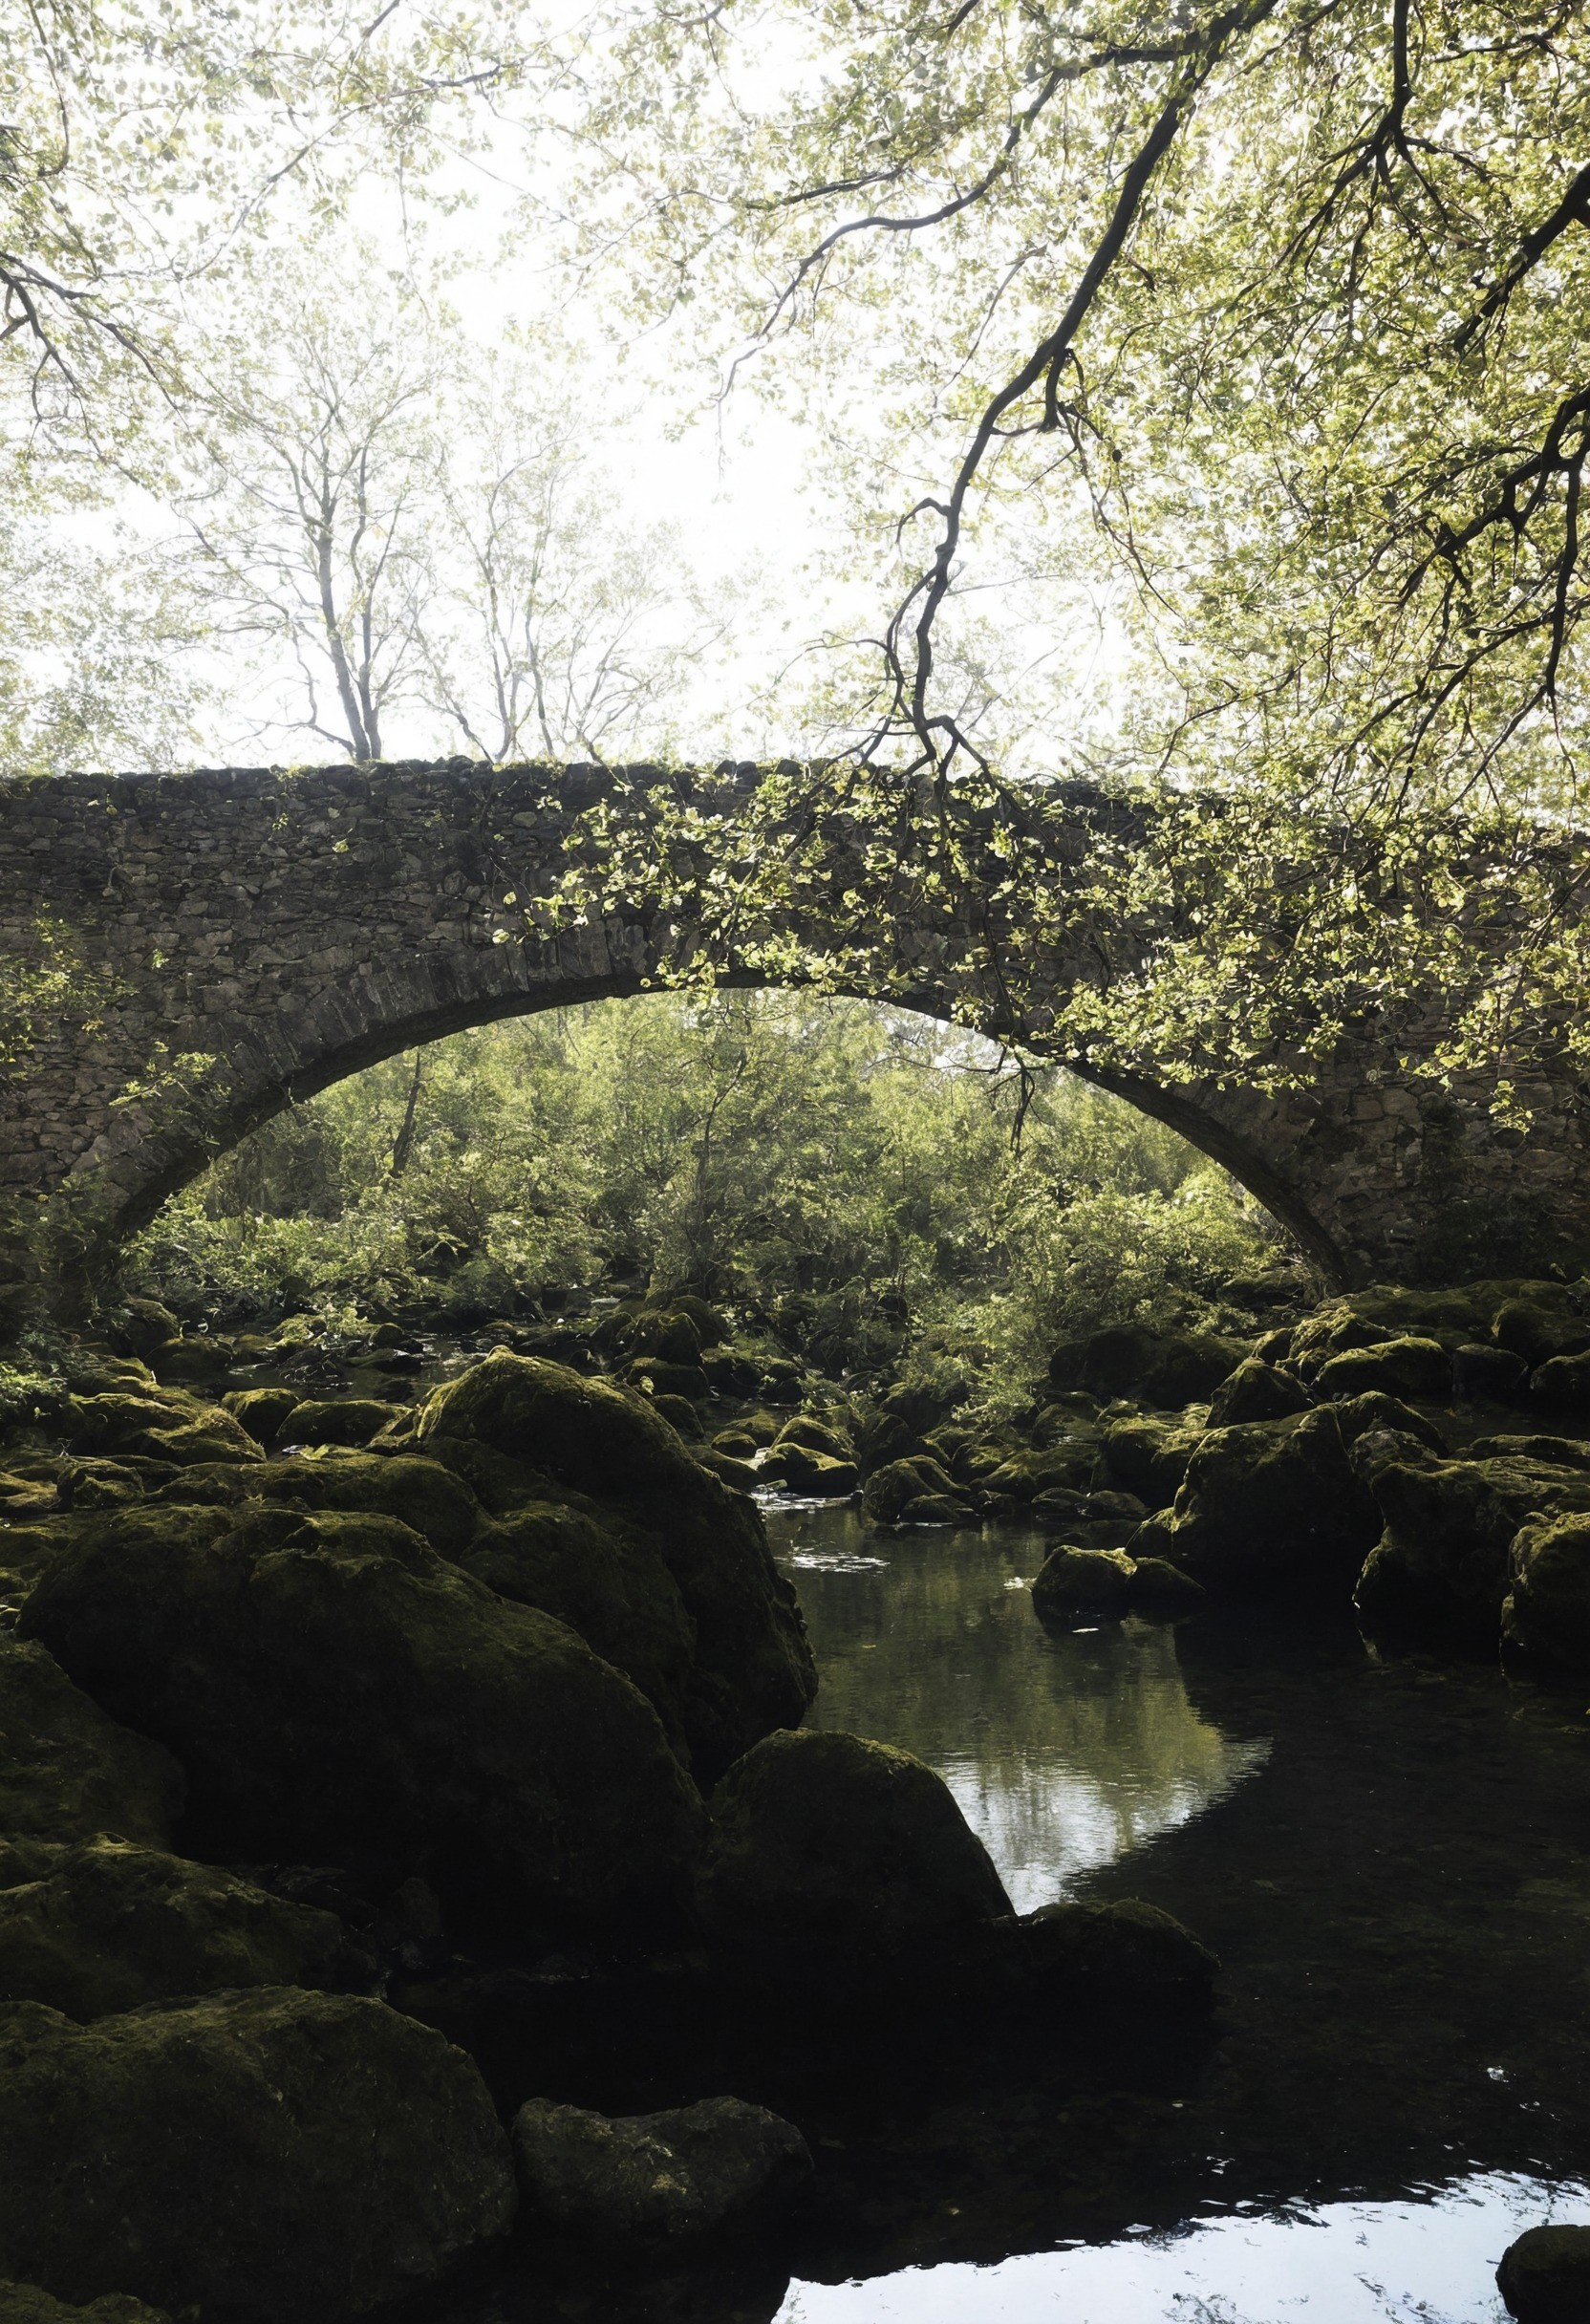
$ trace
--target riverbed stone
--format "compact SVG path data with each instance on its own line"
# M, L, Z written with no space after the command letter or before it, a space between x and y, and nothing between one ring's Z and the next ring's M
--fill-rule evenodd
M263 1450L230 1411L177 1391L108 1389L75 1400L67 1421L67 1433L76 1451L145 1455L183 1465L201 1461L262 1461Z
M1509 2313L1520 2324L1583 2324L1590 2315L1590 2226L1554 2225L1528 2229L1508 2247L1497 2269L1495 2280Z
M681 1439L638 1397L543 1360L498 1353L435 1393L419 1417L418 1450L424 1452L433 1440L473 1436L494 1453L540 1471L547 1481L534 1498L557 1498L557 1485L590 1497L599 1517L610 1511L652 1539L697 1629L690 1690L681 1713L696 1773L709 1780L769 1730L800 1721L816 1691L816 1674L794 1590L774 1563L760 1513L746 1497L695 1460Z
M182 1768L162 1746L118 1724L74 1683L43 1646L0 1635L0 1836L66 1840L106 1832L159 1850L167 1847L184 1792Z
M1056 1350L1049 1364L1050 1380L1057 1388L1082 1388L1104 1399L1130 1394L1147 1403L1173 1410L1210 1395L1249 1352L1246 1345L1209 1334L1157 1331L1145 1326L1125 1324L1107 1327Z
M471 2247L506 2229L515 2206L508 2145L476 2066L439 2034L372 1999L268 1987L103 2017L85 2027L36 2004L0 2011L0 2268L75 2303L123 2292L174 2311L269 2324L289 2315L331 2319L360 2315L433 2281Z
M1064 1544L1052 1551L1030 1586L1034 1608L1044 1619L1062 1621L1118 1617L1128 1612L1136 1562L1121 1549L1092 1549Z
M787 2204L812 2174L812 2159L799 2129L773 2113L733 2098L712 2098L688 2106L634 2117L612 2119L575 2106L531 2099L514 2117L511 2135L522 2197L526 2211L569 2234L601 2245L672 2246L764 2220Z
M1214 1429L1278 1418L1308 1409L1314 1400L1296 1376L1253 1357L1240 1363L1217 1387L1210 1402L1209 1426Z
M262 1985L328 1986L345 1956L345 1931L333 1914L274 1897L227 1871L102 1837L72 1846L0 1848L0 2003L37 2001L80 2021L119 2012L171 1996ZM7 1861L13 1852L22 1855L24 1879L13 1885Z
M280 1431L282 1423L301 1401L294 1389L279 1387L258 1387L226 1392L221 1399L222 1408L229 1411L260 1445L268 1448L274 1443Z
M1582 1419L1590 1418L1590 1352L1552 1356L1531 1372L1529 1383L1530 1400L1550 1409Z
M1170 1913L1141 1901L1130 1899L1106 1903L1064 1902L1042 1907L1018 1922L1024 1966L1042 1996L1071 2007L1089 1996L1142 2005L1205 2002L1211 1997L1220 1966L1217 1956Z
M762 1956L797 1956L809 1966L822 1959L891 1956L1011 1911L992 1861L938 1775L911 1753L842 1732L800 1731L769 1735L729 1770L713 1795L711 1827L699 1890L703 1923L717 1944Z
M1372 1490L1385 1528L1364 1564L1354 1598L1362 1615L1382 1625L1451 1625L1479 1637L1494 1638L1509 1582L1509 1553L1515 1536L1531 1516L1557 1516L1590 1508L1590 1472L1519 1459L1493 1458L1479 1460L1393 1460L1377 1468Z
M1144 1554L1163 1557L1210 1592L1267 1595L1349 1591L1380 1527L1376 1505L1351 1469L1334 1411L1329 1408L1206 1433L1192 1455L1171 1513L1150 1521L1138 1539Z
M280 1421L277 1433L281 1442L288 1445L364 1447L403 1409L391 1402L369 1397L300 1400Z
M1590 1670L1590 1511L1528 1523L1515 1534L1509 1550L1509 1582L1500 1612L1503 1643L1541 1662L1573 1671Z
M391 1519L270 1508L209 1538L130 1529L69 1552L28 1598L20 1622L100 1704L174 1749L189 1775L194 1817L236 1860L346 1862L381 1859L481 1907L553 1930L573 1926L623 1937L672 1925L685 1904L700 1827L700 1804L648 1701L561 1622L501 1597Z
M1133 1493L1151 1512L1172 1506L1193 1452L1207 1431L1156 1416L1144 1415L1113 1422L1103 1434L1098 1458L1099 1473L1109 1484Z
M970 1504L958 1494L948 1472L939 1461L925 1453L887 1463L868 1476L863 1496L863 1511L874 1524L889 1525L900 1522L909 1504L925 1497L944 1498L968 1513Z

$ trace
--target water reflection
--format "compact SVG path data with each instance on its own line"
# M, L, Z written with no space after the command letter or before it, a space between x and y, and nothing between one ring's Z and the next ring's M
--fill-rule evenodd
M1492 2324L1506 2314L1494 2285L1494 2269L1505 2246L1529 2225L1590 2222L1590 2187L1579 2182L1553 2188L1527 2178L1493 2172L1430 2190L1424 2201L1387 2204L1338 2203L1260 2217L1255 2210L1092 2248L1024 2255L988 2267L946 2265L836 2285L795 2282L778 2313L777 2324L1281 2324L1294 2316L1310 2324Z
M823 1682L808 1725L865 1733L910 1749L940 1770L997 1862L1017 1909L1027 1911L1061 1895L1071 1883L1205 1810L1265 1761L1267 1741L1227 1735L1190 1702L1170 1625L1134 1623L1051 1636L1034 1618L1025 1582L1042 1550L1037 1539L969 1530L884 1537L866 1531L853 1510L772 1509L768 1531L801 1595Z

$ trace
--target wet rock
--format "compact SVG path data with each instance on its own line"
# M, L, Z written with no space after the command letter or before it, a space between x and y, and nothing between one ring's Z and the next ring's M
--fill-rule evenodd
M764 2219L789 2202L812 2173L812 2160L799 2130L776 2115L735 2098L716 2097L679 2109L614 2120L572 2106L533 2098L520 2109L512 2124L512 2143L525 2208L569 2234L604 2245L677 2245Z
M210 1538L131 1527L68 1553L29 1597L20 1621L101 1704L173 1748L184 1765L201 1826L226 1834L227 1853L259 1861L355 1862L380 1858L502 1913L612 1932L672 1924L687 1892L701 1820L698 1801L646 1698L561 1622L502 1598L391 1519L269 1509Z
M1030 1586L1034 1607L1042 1618L1053 1620L1113 1618L1127 1613L1136 1565L1124 1550L1088 1549L1066 1544L1051 1552Z
M1352 1472L1335 1414L1329 1408L1270 1422L1247 1424L1207 1433L1192 1455L1172 1512L1146 1525L1137 1540L1145 1554L1163 1556L1203 1587L1214 1593L1291 1594L1349 1590L1379 1530L1379 1516L1370 1495Z
M1151 1555L1133 1556L1134 1572L1129 1598L1129 1611L1150 1616L1163 1616L1190 1612L1205 1602L1207 1594L1201 1585L1165 1559Z
M296 1457L272 1463L262 1473L249 1472L245 1480L248 1493L327 1513L363 1512L395 1517L424 1537L442 1556L455 1559L472 1539L484 1515L476 1496L463 1482L437 1461L400 1452L387 1454L330 1450L318 1458Z
M895 1521L902 1527L944 1528L966 1524L971 1514L966 1502L952 1495L921 1495L907 1502Z
M77 2303L118 2290L169 2309L268 2324L289 2315L331 2319L360 2315L439 2277L459 2254L507 2227L515 2206L508 2145L474 2063L438 2034L376 2001L269 1987L106 2017L86 2028L35 2004L0 2012L0 2268Z
M882 1525L899 1523L909 1503L923 1497L942 1497L966 1512L969 1505L956 1494L953 1479L940 1463L926 1454L889 1463L868 1477L863 1496L863 1512L871 1522Z
M1521 1394L1527 1386L1528 1366L1523 1358L1504 1348L1480 1343L1462 1343L1452 1355L1453 1390L1458 1399L1510 1401Z
M7 1848L0 1855L0 2003L35 2001L81 2021L129 2010L164 1997L263 1985L325 1986L333 1981L344 1954L344 1930L334 1915L281 1900L223 1870L101 1837L89 1842L42 1850L24 1843L23 1882L11 1885Z
M712 1798L712 1823L699 1891L703 1922L716 1943L766 1959L878 1958L950 1935L1011 1909L992 1862L938 1774L906 1752L849 1734L803 1731L769 1735L728 1771Z
M285 1444L363 1447L403 1409L387 1401L364 1398L342 1398L323 1400L307 1399L296 1404L278 1424L278 1437Z
M631 1386L650 1398L662 1395L674 1396L695 1405L707 1402L712 1394L711 1385L704 1370L699 1366L672 1364L659 1357L639 1357L628 1366L624 1376Z
M617 1524L601 1525L593 1517L564 1506L544 1503L520 1510L486 1526L458 1560L464 1570L504 1597L538 1608L574 1630L604 1660L625 1673L655 1706L671 1734L680 1735L694 1662L696 1630L675 1582L656 1549L644 1538Z
M860 1474L854 1460L834 1456L798 1442L781 1438L760 1462L759 1474L763 1481L780 1481L790 1490L827 1498L846 1498L857 1489Z
M721 1311L710 1302L693 1293L674 1294L671 1302L673 1312L686 1316L695 1324L700 1346L705 1350L730 1342L732 1336L728 1323Z
M0 2324L171 2324L165 2313L126 2295L107 2294L84 2307L60 2302L38 2287L11 2282L0 2282Z
M673 1366L698 1366L703 1345L702 1334L691 1315L677 1309L644 1311L635 1318L630 1345L636 1355L656 1357Z
M1558 1515L1590 1508L1590 1474L1522 1459L1390 1461L1376 1471L1372 1488L1385 1529L1364 1564L1354 1598L1364 1617L1378 1624L1455 1626L1478 1637L1494 1637L1509 1577L1508 1555L1514 1537L1531 1515Z
M1213 1429L1279 1418L1308 1409L1314 1399L1294 1376L1256 1358L1245 1359L1217 1387L1211 1401L1209 1426Z
M1137 1899L1108 1903L1059 1903L1023 1916L1018 1925L1026 1971L1056 2000L1071 2005L1089 1996L1142 2005L1204 2003L1211 1999L1220 1966L1219 1959L1173 1916Z
M835 1460L854 1462L855 1447L849 1435L836 1427L803 1413L784 1425L775 1440L775 1450L790 1447L799 1447Z
M701 1367L712 1390L717 1395L738 1400L755 1395L761 1377L761 1366L755 1358L744 1351L729 1347L704 1348L701 1358Z
M1582 2324L1590 2314L1590 2226L1558 2225L1529 2229L1508 2247L1496 2270L1496 2283L1509 2313L1520 2324Z
M691 1695L683 1712L694 1763L702 1775L713 1775L769 1729L799 1721L815 1692L816 1677L793 1589L774 1564L759 1513L746 1499L693 1459L680 1439L637 1397L539 1360L497 1354L437 1392L426 1405L419 1429L421 1451L437 1439L472 1435L496 1454L531 1465L651 1535L698 1631Z
M1451 1356L1437 1340L1411 1336L1388 1340L1333 1355L1316 1372L1313 1385L1317 1397L1327 1401L1378 1392L1401 1398L1445 1399L1452 1388Z
M1590 1326L1572 1305L1565 1286L1534 1285L1529 1295L1502 1301L1493 1313L1489 1337L1497 1347L1517 1354L1531 1370L1558 1356L1581 1353L1590 1345Z
M301 1400L291 1388L265 1387L228 1392L221 1398L222 1408L230 1412L256 1442L265 1447L272 1445L280 1432L282 1424Z
M224 1336L201 1335L168 1342L152 1351L150 1361L158 1378L163 1383L212 1383L224 1376L235 1359L234 1342Z
M1471 1459L1497 1457L1557 1466L1590 1470L1590 1442L1559 1435L1533 1433L1498 1433L1473 1439L1465 1450L1465 1457Z
M746 1496L752 1495L763 1480L756 1467L748 1460L736 1457L710 1445L698 1450L697 1456L700 1463L733 1490Z
M0 1835L64 1840L105 1832L159 1849L169 1845L171 1825L183 1803L183 1782L180 1766L161 1746L117 1724L75 1685L43 1646L0 1635Z
M1590 1514L1576 1514L1524 1525L1513 1539L1509 1552L1509 1586L1501 1607L1501 1632L1504 1643L1542 1662L1580 1672L1590 1667Z

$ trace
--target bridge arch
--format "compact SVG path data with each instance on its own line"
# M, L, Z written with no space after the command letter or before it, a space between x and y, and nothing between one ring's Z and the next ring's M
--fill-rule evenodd
M30 1029L0 1098L0 1193L13 1219L62 1218L90 1267L212 1160L280 1108L402 1049L510 1016L636 993L670 979L692 935L680 927L677 876L660 862L602 914L541 933L536 918L567 867L569 829L595 803L620 817L648 782L666 785L725 831L763 776L748 765L701 776L581 767L507 769L449 764L55 779L0 785L0 943L16 958L50 930L73 954L86 1001ZM1056 1061L1164 1122L1226 1168L1275 1215L1327 1279L1340 1283L1441 1272L1432 1224L1466 1205L1480 1219L1495 1266L1590 1251L1590 1121L1576 1081L1541 1086L1529 1139L1493 1129L1480 1089L1464 1095L1398 1079L1373 1028L1364 1028L1302 1089L1270 1097L1251 1087L1174 1086L1054 1052ZM963 930L907 911L867 948L875 970L841 977L831 990L1008 1035L999 998L967 982ZM761 930L741 955L731 944L709 963L712 982L737 988L803 982ZM1071 821L1057 828L1055 877L1096 832L1099 797L1078 789ZM1060 956L1046 969L1058 996L1084 969ZM806 911L841 915L837 894ZM1022 1042L1044 1049L1029 1021Z

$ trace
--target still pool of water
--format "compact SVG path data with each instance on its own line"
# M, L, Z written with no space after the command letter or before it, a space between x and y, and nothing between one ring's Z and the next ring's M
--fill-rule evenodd
M1590 2220L1590 1734L1585 1696L1544 1691L1484 1665L1374 1653L1345 1621L1212 1612L1173 1625L1131 1623L1049 1635L1035 1620L1026 1588L1043 1543L1012 1529L876 1537L850 1511L784 1506L767 1513L778 1556L798 1585L823 1678L810 1722L899 1742L942 1770L1022 1910L1060 1896L1143 1896L1187 1921L1223 1958L1222 2000L1207 2045L1118 2091L1050 2086L961 2093L874 2121L818 2123L819 2195L792 2251L777 2324L1470 2324L1501 2316L1493 2270L1512 2235L1545 2219Z

